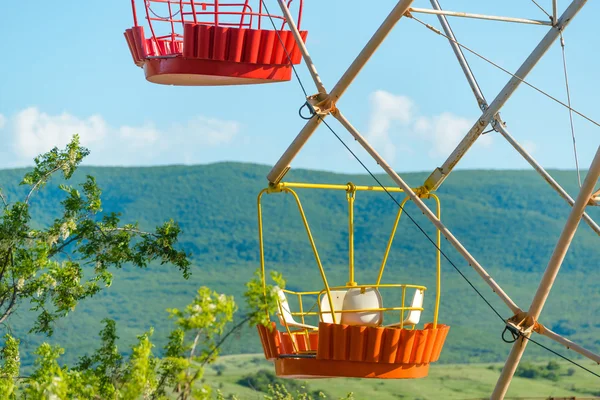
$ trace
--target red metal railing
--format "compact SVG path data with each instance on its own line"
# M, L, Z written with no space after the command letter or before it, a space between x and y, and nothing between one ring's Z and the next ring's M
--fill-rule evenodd
M216 0L212 2L175 0L143 0L145 9L146 18L151 33L151 37L159 49L160 55L165 56L158 41L183 42L183 32L185 24L190 23L244 29L263 29L263 18L270 18L266 26L271 27L271 19L282 22L279 30L285 30L286 20L284 16L276 14L267 14L264 9L262 0L247 0L235 3ZM300 28L303 9L303 0L299 0L297 22ZM135 0L131 0L132 6L134 26L139 26L136 9ZM156 34L155 23L158 28L163 27L164 34ZM169 14L163 16L152 7L161 7L161 12ZM179 48L179 44L172 42L171 49ZM251 3L258 3L257 12L253 9ZM287 7L291 7L293 0L287 0Z

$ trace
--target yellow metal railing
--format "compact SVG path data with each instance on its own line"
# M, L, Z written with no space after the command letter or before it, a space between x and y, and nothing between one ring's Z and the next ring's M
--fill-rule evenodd
M305 228L311 247L325 287L331 308L333 309L333 303L329 287L325 273L308 222L299 198L295 191L284 187L276 189L268 188L269 189L264 189L260 192L257 200L259 233L259 245L261 269L264 295L266 299L266 279L265 270L264 251L263 234L262 211L261 202L262 198L265 193L282 192L286 192L292 194L295 200ZM337 322L334 314L333 319L335 324Z
M436 295L434 313L433 328L437 328L440 301L441 295L441 231L436 228L436 243L437 247L436 254ZM401 203L392 229L384 255L377 280L378 285L381 281L383 274L398 226L406 204L410 199L407 195ZM439 198L434 194L428 193L422 197L428 198L432 198L436 201L437 213L437 218L441 220L441 204Z
M383 312L385 321L385 313L392 313L399 312L400 315L399 324L391 324L404 329L405 312L414 311L424 311L424 307L414 307L411 305L406 305L406 290L410 289L426 291L426 287L418 285L402 284L375 284L373 285L351 285L331 287L328 290L371 289L401 289L401 302L400 306L354 309L336 309L332 307L328 310L324 311L320 309L321 300L323 296L327 294L327 290L315 291L296 291L285 289L282 291L290 296L294 296L297 298L299 311L292 311L289 308L289 313L294 317L300 317L302 324L306 326L306 317L318 317L321 321L324 314L332 315L332 319L337 314L356 313ZM305 335L309 353L313 351L310 347L310 329L304 328L294 330L295 327L289 325L285 318L281 318L282 325L289 336L295 353L300 353L295 337L298 335ZM307 297L317 297L313 304L306 312L304 308L304 303ZM278 304L280 315L284 314L283 305L280 303ZM414 324L410 328L415 329Z
M303 307L302 296L311 295L317 295L317 307L320 303L320 296L327 295L330 308L326 313L331 313L333 323L338 323L336 314L347 312L357 312L357 310L334 310L334 306L330 287L306 216L300 200L297 194L293 189L324 189L345 191L348 204L348 214L349 248L348 253L349 279L347 285L333 288L333 290L356 288L383 288L402 287L402 306L377 309L359 310L360 312L371 311L400 311L402 323L405 311L410 311L415 308L405 306L406 288L412 288L426 290L424 286L408 285L391 285L381 284L382 278L405 205L410 200L407 196L400 205L385 251L376 283L372 285L357 285L355 280L354 247L354 204L357 192L362 191L397 193L403 193L402 189L395 187L365 186L358 186L351 183L344 185L297 183L287 183L283 182L263 190L259 194L257 199L260 260L263 283L263 291L266 298L266 282L263 231L262 208L261 203L264 193L288 193L293 196L299 212L323 282L324 288L321 292L298 292L286 291L284 292L298 296L300 311L292 314L300 317L305 325L305 317L311 315L322 315L321 309L317 312L312 312L313 306L307 313ZM437 327L441 292L441 233L438 228L436 240L437 245L436 272L436 295L434 313L433 328ZM439 198L435 194L427 193L421 193L419 197L427 199L435 199L437 207L437 218L441 219L441 207ZM295 333L286 328L290 334Z
M310 316L322 316L323 314L375 312L378 311L386 312L391 311L401 311L400 322L404 321L404 312L409 311L424 311L423 307L418 307L406 306L406 289L412 289L425 291L428 289L424 286L407 284L366 284L364 285L352 285L329 287L330 291L356 289L402 289L402 296L401 305L393 307L368 308L354 309L348 310L331 308L331 310L324 311L320 310L321 298L328 292L324 289L320 291L305 291L301 292L284 289L284 293L297 297L300 311L296 312L290 312L291 315L301 317L302 323L305 324L305 317ZM304 311L304 298L307 296L316 296L317 298L313 305L308 311ZM311 311L318 307L320 311Z

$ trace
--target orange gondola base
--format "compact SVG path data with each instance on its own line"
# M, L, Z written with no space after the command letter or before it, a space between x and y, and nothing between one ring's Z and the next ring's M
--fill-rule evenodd
M320 323L317 331L309 333L308 340L306 335L291 335L278 331L274 323L270 329L263 326L257 327L266 358L274 363L276 375L283 378L302 379L343 377L387 379L412 379L423 378L428 375L430 364L438 360L449 331L449 326L440 324L434 329L431 324L426 324L423 330L418 330ZM294 352L292 340L296 340L296 345L302 350L298 353Z
M142 25L138 25L135 3L132 2L135 26L125 31L125 37L135 64L143 69L147 80L159 84L183 86L206 86L256 84L289 81L292 74L292 64L300 64L301 54L291 31L284 29L285 21L282 17L264 13L261 6L256 13L249 5L216 1L212 3L172 0L144 0L147 24L150 30L147 36ZM281 29L264 29L265 24L272 24L273 18L281 23ZM302 39L306 41L307 31L300 31ZM155 11L156 7L162 7L164 16ZM167 26L166 31L159 32L159 28Z

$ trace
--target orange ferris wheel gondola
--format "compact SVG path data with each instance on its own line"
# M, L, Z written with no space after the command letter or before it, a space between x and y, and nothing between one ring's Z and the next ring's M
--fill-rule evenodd
M312 184L282 182L261 191L258 197L259 246L263 289L267 291L262 209L262 199L265 194L289 193L295 200L324 285L311 291L290 290L274 287L278 301L277 323L273 320L271 327L259 325L258 332L266 358L274 363L276 373L279 377L304 379L330 377L343 377L393 379L411 379L427 377L431 363L438 361L450 328L438 321L441 292L441 237L438 229L436 260L436 287L432 321L422 324L426 286L403 283L383 283L384 272L400 220L409 197L401 203L380 266L377 281L358 284L355 276L354 259L354 200L358 192L402 192L397 188L389 187L382 190L371 186ZM345 285L330 285L299 197L294 189L318 189L345 191L348 202L349 278ZM422 198L435 200L439 217L441 212L439 198L433 194L424 194ZM302 285L296 281L295 288Z
M152 83L183 86L239 85L290 81L292 72L291 64L300 64L301 55L292 32L286 29L286 20L283 16L267 13L261 1L221 1L207 2L175 0L143 0L143 6L148 33L139 22L136 3L132 0L132 6L134 26L125 31L125 36L135 64L144 69L146 79ZM297 22L300 27L302 15L302 0L298 0ZM301 37L304 42L308 32L300 30ZM292 6L292 0L288 0L288 7Z

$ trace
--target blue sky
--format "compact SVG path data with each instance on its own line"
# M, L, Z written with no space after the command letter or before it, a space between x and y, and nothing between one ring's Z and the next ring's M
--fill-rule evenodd
M305 100L296 82L256 86L183 88L154 85L145 81L142 70L133 64L122 32L133 24L129 0L36 2L34 11L27 10L18 2L0 2L0 48L2 55L0 74L0 168L29 165L34 155L66 142L71 135L79 132L92 153L86 163L96 165L133 165L202 164L220 161L246 161L272 165L304 125L296 112ZM338 104L354 125L362 131L398 171L430 171L440 164L479 116L477 105L446 40L411 20L403 19ZM309 30L308 48L328 89L332 87L396 2L387 0L374 2L306 0L303 27ZM502 112L510 131L547 168L574 169L568 111L527 87L521 87ZM600 65L600 37L594 17L600 14L600 3L590 1L565 32L573 107L599 121ZM460 41L514 72L546 32L546 27L453 18L451 22ZM327 130L321 127L292 166L355 173L362 169ZM459 168L527 168L526 162L496 133L485 136L460 163ZM452 10L542 19L544 15L528 0L489 1L441 0L442 6ZM562 100L566 99L560 49L557 42L527 80ZM471 56L467 56L489 102L504 85L510 76ZM576 116L575 123L581 164L587 167L599 143L600 129ZM299 66L300 75L311 92L315 91L304 66ZM332 118L332 124L348 142L352 140ZM414 7L430 7L427 0L415 0ZM434 16L419 17L437 26ZM550 0L538 1L549 10ZM273 11L277 7L274 0L267 0ZM568 1L560 0L561 12ZM358 151L363 159L368 160L366 153Z

